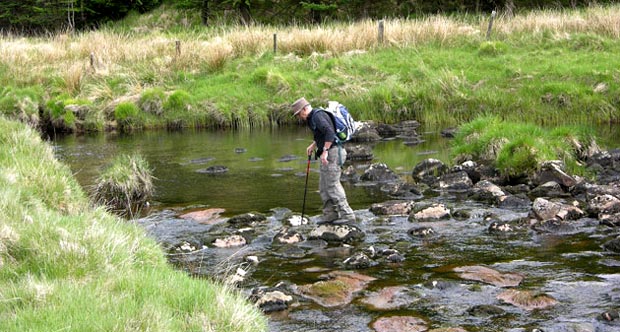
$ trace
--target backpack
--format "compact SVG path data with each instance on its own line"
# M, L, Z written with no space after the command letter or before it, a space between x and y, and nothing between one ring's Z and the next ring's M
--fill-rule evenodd
M346 142L350 140L357 129L357 124L345 106L336 101L328 101L328 106L325 110L331 117L334 124L337 139L337 143L342 143Z

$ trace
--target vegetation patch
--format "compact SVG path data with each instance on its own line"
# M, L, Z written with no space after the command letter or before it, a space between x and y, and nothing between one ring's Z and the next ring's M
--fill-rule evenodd
M139 155L127 156L129 155L120 155L114 159L112 163L98 178L94 190L94 201L98 204L106 207L122 216L127 216L132 217L137 215L153 194L154 190L152 172L146 160Z
M256 308L245 301L243 295L210 280L193 278L169 265L160 246L146 235L143 228L115 217L98 207L93 208L68 167L55 159L52 147L41 140L38 133L27 126L0 116L0 331L12 332L29 331L35 332L58 331L92 331L94 327L102 331L193 331L258 332L267 330L265 317Z
M584 160L594 151L598 149L596 138L591 129L581 126L563 126L548 130L533 124L505 121L495 116L483 116L461 126L453 142L453 155L458 162L468 159L488 163L496 167L506 179L517 178L531 175L538 169L542 162L550 160L562 160L572 174L585 175Z

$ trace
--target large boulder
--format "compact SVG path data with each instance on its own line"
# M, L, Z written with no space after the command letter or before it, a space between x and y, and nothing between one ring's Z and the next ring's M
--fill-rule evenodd
M535 185L540 185L552 181L557 183L566 188L572 187L577 183L576 179L572 176L566 173L565 168L566 168L563 162L559 160L553 160L549 161L541 162L539 169L532 178L532 180Z
M447 173L448 167L441 161L437 159L430 158L422 161L416 165L412 171L412 177L416 182L420 182L425 183L432 186L434 184L438 181L439 177Z
M376 163L369 166L364 172L364 174L359 179L363 181L380 182L395 182L402 181L400 177L396 174L384 163Z
M347 161L371 161L374 157L372 150L368 145L360 144L345 144L345 148L347 152Z
M377 130L377 125L371 121L365 122L357 122L357 128L355 133L351 139L351 141L358 142L370 142L377 141L381 140L381 136Z
M547 220L557 218L561 220L576 220L584 216L585 214L582 210L575 206L571 205L554 202L538 197L534 202L532 206L532 211L534 216L539 220Z
M472 188L473 182L469 177L467 172L463 171L454 172L445 174L440 177L439 188L443 190L454 191L464 191Z
M490 204L496 204L500 198L507 195L500 187L491 182L487 180L482 180L475 184L472 191L471 196L474 200L486 202Z

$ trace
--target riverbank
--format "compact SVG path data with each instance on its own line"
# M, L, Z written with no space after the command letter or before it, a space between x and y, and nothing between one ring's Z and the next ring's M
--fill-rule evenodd
M500 15L496 18L489 40L487 34L488 17L465 16L452 18L437 16L416 20L388 20L384 22L383 43L378 43L377 22L369 21L313 27L202 27L196 24L195 13L178 12L164 6L154 13L131 17L121 23L95 31L39 38L1 37L0 68L3 88L0 92L0 110L9 116L44 127L48 131L90 131L193 127L219 127L230 128L275 126L293 123L288 106L297 96L304 95L315 105L322 105L332 98L348 105L357 119L387 122L415 119L425 125L457 125L483 114L494 114L508 120L527 120L538 124L615 123L619 120L620 97L619 77L613 68L619 68L620 28L617 21L620 6L600 7L564 12L543 11L509 17ZM274 54L274 33L277 40L277 48Z
M37 133L23 125L0 117L0 263L0 331L84 331L93 329L109 331L176 331L199 330L236 331L266 331L266 319L234 290L205 279L190 278L186 273L174 269L168 264L160 247L151 239L146 237L143 228L111 216L100 208L91 207L85 194L73 177L69 168L56 160L49 145L41 141Z

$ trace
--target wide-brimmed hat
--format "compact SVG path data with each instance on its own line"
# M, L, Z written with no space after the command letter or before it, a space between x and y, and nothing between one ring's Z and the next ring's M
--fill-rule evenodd
M303 97L295 101L291 106L293 112L293 116L295 116L303 110L306 106L310 105L310 103Z

